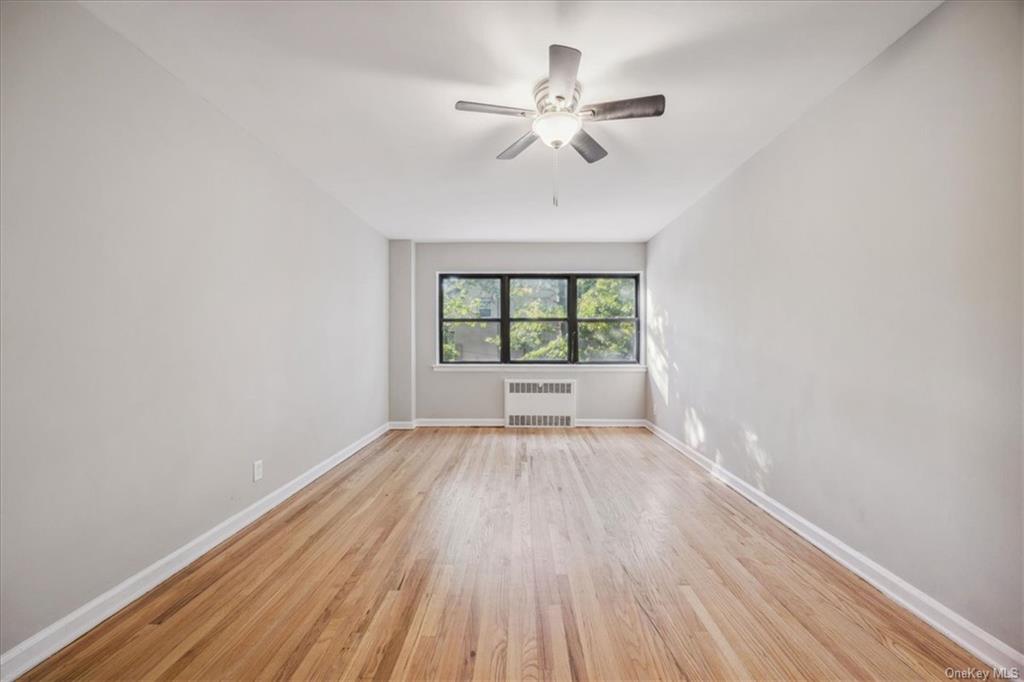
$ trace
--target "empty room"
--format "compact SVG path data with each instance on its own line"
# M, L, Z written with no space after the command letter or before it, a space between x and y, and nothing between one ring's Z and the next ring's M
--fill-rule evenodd
M1020 680L1024 664L1024 0L494 1L0 0L0 680Z

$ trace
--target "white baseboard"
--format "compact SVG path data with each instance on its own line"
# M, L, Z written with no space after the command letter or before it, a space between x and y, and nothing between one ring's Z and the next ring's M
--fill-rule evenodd
M1024 666L1023 654L896 575L722 467L701 453L648 420L645 425L652 433L683 454L847 568L864 579L899 604L988 664L1005 669Z
M25 672L85 633L253 522L292 495L389 430L389 424L384 424L213 528L15 646L0 656L0 680L6 682Z
M388 423L388 428L391 430L410 430L415 429L416 425L415 421L392 421Z
M647 423L646 419L576 419L576 426L581 427L637 427L642 428L646 427Z

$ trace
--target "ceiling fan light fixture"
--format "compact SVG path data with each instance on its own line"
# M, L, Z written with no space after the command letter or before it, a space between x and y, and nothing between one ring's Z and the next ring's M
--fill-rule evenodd
M532 130L541 140L544 144L556 150L569 143L574 136L582 129L582 122L580 117L570 111L552 111L536 117L532 124Z

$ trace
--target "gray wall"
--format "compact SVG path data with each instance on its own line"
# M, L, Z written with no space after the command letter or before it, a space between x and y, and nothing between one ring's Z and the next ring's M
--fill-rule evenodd
M648 243L650 419L755 486L1016 648L1022 648L1021 365L1022 361L1021 230L1021 7L1020 3L946 3Z
M539 373L509 369L498 372L435 371L437 347L437 273L447 271L505 272L518 271L644 271L645 244L637 243L417 243L416 248L416 418L503 418L502 382L505 376L577 379L578 397L577 411L579 419L643 419L645 404L645 378L642 372L572 370Z
M413 340L414 309L413 300L416 244L409 240L391 240L389 246L389 420L399 422L411 422L415 415L415 350Z
M0 201L2 356L0 423L2 611L0 649L7 649L235 513L387 421L387 242L75 3L2 3L2 195ZM251 461L264 459L265 479L252 483Z

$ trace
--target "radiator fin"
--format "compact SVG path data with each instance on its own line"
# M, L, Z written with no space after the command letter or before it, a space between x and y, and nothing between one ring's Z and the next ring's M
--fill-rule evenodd
M572 419L570 415L538 415L509 415L507 426L522 427L572 427Z
M573 394L574 382L514 382L509 383L509 393L516 394Z

